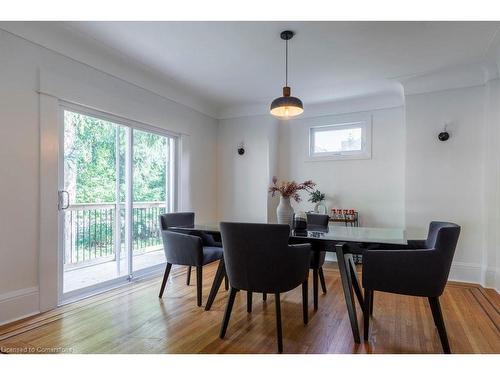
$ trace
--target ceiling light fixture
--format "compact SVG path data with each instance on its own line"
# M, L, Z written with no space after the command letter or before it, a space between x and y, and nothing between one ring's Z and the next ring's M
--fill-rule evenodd
M286 47L285 52L286 56L285 61L285 87L283 87L283 96L275 99L272 101L270 109L270 113L275 116L281 118L288 118L293 117L299 115L303 112L303 103L299 98L291 96L291 90L288 86L288 41L294 36L294 32L289 30L283 31L280 35L281 39L285 40Z

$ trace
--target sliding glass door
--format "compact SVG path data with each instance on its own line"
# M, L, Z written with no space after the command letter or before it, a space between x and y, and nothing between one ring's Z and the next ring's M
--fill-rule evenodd
M132 224L133 228L132 237L133 260L132 265L133 271L143 270L163 264L165 260L160 233L158 215L171 211L170 206L169 196L173 196L173 183L171 161L174 157L175 144L173 139L140 130L133 129L133 154L132 167L133 171L132 186L133 198L132 217Z
M158 215L173 210L175 201L176 160L176 137L126 121L93 111L71 106L62 108L63 126L59 191L61 275L60 300L74 299L129 280L138 275L152 272L162 267L165 261L158 222Z

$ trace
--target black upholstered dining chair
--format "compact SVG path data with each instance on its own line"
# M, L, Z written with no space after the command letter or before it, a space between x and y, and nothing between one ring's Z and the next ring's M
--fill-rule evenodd
M188 286L190 282L191 267L196 267L197 285L197 305L201 307L202 295L202 267L207 264L222 259L223 255L222 247L211 236L201 233L197 233L197 235L188 235L171 230L172 227L186 226L187 227L194 225L194 213L190 212L182 212L180 213L172 213L160 215L160 223L164 250L167 263L160 290L159 298L162 298L166 284L172 265L184 265L188 266L187 282Z
M303 312L304 325L308 323L307 298L308 294L307 285L311 248L309 244L288 245L290 230L289 225L272 224L236 223L222 222L220 226L224 248L224 257L226 270L230 286L230 293L220 332L220 338L224 338L237 292L241 290L247 291L248 312L251 312L251 296L253 292L274 294L275 298L278 347L278 352L283 352L280 294L291 290L302 284Z
M172 227L187 226L187 227L194 226L195 218L195 212L180 212L178 213L160 215L160 226L162 231L168 229ZM191 270L191 266L188 266L186 284L190 285Z
M326 284L323 271L323 266L325 261L326 253L325 251L320 251L320 249L313 249L311 257L310 267L313 271L313 293L314 309L317 310L318 308L318 278L321 283L321 286L323 294L326 294ZM328 229L329 216L325 214L307 213L307 225L309 230L316 228L321 229ZM316 242L311 244L313 246L324 246L323 243Z
M388 246L384 245L384 249L367 249L363 254L363 267L362 276L364 291L364 339L368 340L369 328L369 318L373 311L374 291L380 291L414 296L427 297L429 302L435 324L437 328L444 353L451 353L441 309L439 299L444 291L461 228L454 223L442 222L431 222L429 228L427 239L422 241L409 241L408 246L404 247L398 245Z
M195 212L179 212L178 213L164 214L160 215L160 226L162 231L174 227L190 227L194 226L195 220ZM200 232L197 235L202 238L203 242L205 246L222 247L221 242L214 239L211 235ZM191 276L192 266L188 266L187 272L186 283L188 285L190 285L190 280ZM226 290L228 289L226 286Z

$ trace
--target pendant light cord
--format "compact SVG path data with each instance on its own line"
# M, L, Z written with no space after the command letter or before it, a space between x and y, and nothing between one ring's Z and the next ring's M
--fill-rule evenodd
M286 73L285 82L285 86L288 86L288 40L286 40L286 56L285 60L286 70L285 68Z

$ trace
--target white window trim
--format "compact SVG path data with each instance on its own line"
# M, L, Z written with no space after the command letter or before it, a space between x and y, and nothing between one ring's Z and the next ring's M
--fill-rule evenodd
M372 155L372 126L371 121L362 120L360 121L345 122L319 126L313 126L309 128L309 142L308 161L342 160L356 160L371 159ZM352 128L354 127L362 129L361 151L347 151L323 153L314 153L314 137L317 130L339 130Z

